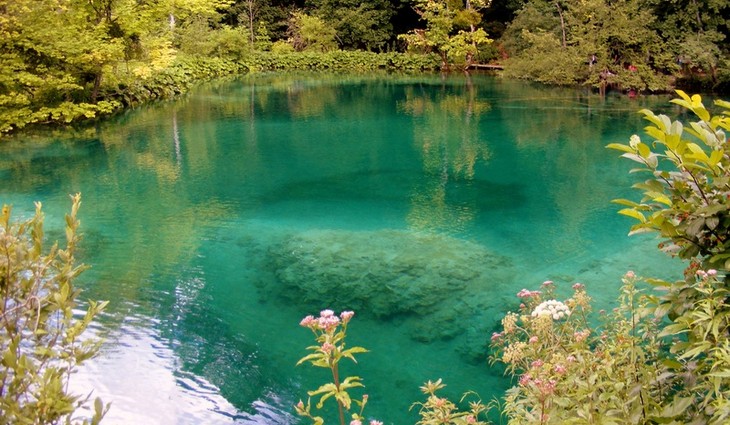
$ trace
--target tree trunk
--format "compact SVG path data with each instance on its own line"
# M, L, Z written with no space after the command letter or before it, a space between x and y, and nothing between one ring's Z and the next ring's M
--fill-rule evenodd
M249 21L250 37L252 46L254 45L255 41L254 18L255 13L254 6L254 0L248 0L247 4L248 6L248 15Z
M556 0L554 3L558 11L560 19L562 35L562 46L564 49L567 48L567 44L566 33L565 24L563 15L562 10L559 3Z
M94 83L91 95L91 103L96 103L96 102L99 92L102 79L102 71L98 70L96 74L94 79Z

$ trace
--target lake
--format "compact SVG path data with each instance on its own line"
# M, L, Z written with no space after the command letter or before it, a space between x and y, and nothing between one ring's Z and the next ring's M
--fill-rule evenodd
M509 386L501 368L488 366L488 342L503 315L520 304L515 294L522 288L535 289L545 280L554 280L560 294L569 295L572 283L583 282L599 308L612 308L622 276L628 269L644 276L674 278L683 266L659 253L654 237L627 237L632 220L617 214L616 197L640 198L630 187L639 177L628 173L632 165L604 145L624 141L645 127L638 109L677 114L668 97L600 97L589 92L505 81L493 76L262 74L205 84L180 99L137 108L91 127L39 132L0 142L0 203L12 204L15 218L31 216L35 200L43 202L49 239L61 239L63 214L70 208L69 193L82 192L80 259L91 267L78 282L85 298L110 300L110 306L93 330L107 340L100 355L73 377L74 389L92 390L112 405L106 424L299 424L292 405L328 379L327 370L295 365L313 342L309 331L299 326L302 317L327 309L356 311L349 328L349 344L369 348L355 363L342 363L343 374L362 376L369 399L366 415L394 425L416 423L420 384L443 377L446 395L456 399L470 389L487 402Z

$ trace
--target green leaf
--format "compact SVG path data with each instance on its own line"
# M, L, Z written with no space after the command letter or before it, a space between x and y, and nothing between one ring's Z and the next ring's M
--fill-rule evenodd
M610 202L617 204L627 206L633 208L637 208L641 206L641 204L637 203L636 202L624 199L615 199Z
M640 156L644 158L648 158L650 156L651 152L649 146L643 143L639 143L637 146L638 151Z
M617 150L628 153L635 153L635 149L627 145L618 143L611 143L607 145L606 144L606 148Z
M312 353L300 359L296 364L297 366L303 363L308 361L313 363L319 361L323 360L324 354L322 353Z
M647 134L655 139L660 142L664 143L666 139L667 135L666 133L659 128L655 127L646 127L645 130L646 134ZM671 145L670 148L672 148Z
M368 350L362 347L352 347L352 348L345 350L341 353L342 355L343 356L348 358L355 362L357 362L356 361L353 355L355 354L368 352Z
M645 223L646 219L644 215L640 212L634 209L628 208L624 209L622 209L618 211L618 213L626 216L634 218L640 221L640 222Z
M660 118L656 115L655 115L653 111L647 109L643 109L639 111L639 112L644 115L644 118L649 121L653 123L659 130L662 130L666 128L662 125L664 124Z
M713 167L717 166L717 165L722 159L724 155L724 151L720 150L713 150L709 158L709 164Z

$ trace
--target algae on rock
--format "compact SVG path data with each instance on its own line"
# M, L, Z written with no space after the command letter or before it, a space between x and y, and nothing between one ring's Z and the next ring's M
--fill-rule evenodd
M412 338L424 341L452 338L465 332L464 325L454 318L473 316L490 304L484 299L491 291L484 287L490 287L497 291L500 283L506 282L513 271L509 259L491 252L481 245L445 235L394 230L360 231L326 230L311 230L290 235L268 248L269 266L276 277L276 292L289 301L306 306L309 310L321 308L352 309L359 313L381 318L400 316L417 318L421 322Z

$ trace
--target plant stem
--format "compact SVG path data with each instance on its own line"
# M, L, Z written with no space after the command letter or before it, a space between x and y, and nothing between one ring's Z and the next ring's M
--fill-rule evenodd
M331 365L333 377L333 381L335 385L338 395L340 390L340 385L338 373L338 367L337 362ZM344 412L342 402L337 397L336 399L338 407L339 416L341 425L345 425Z

